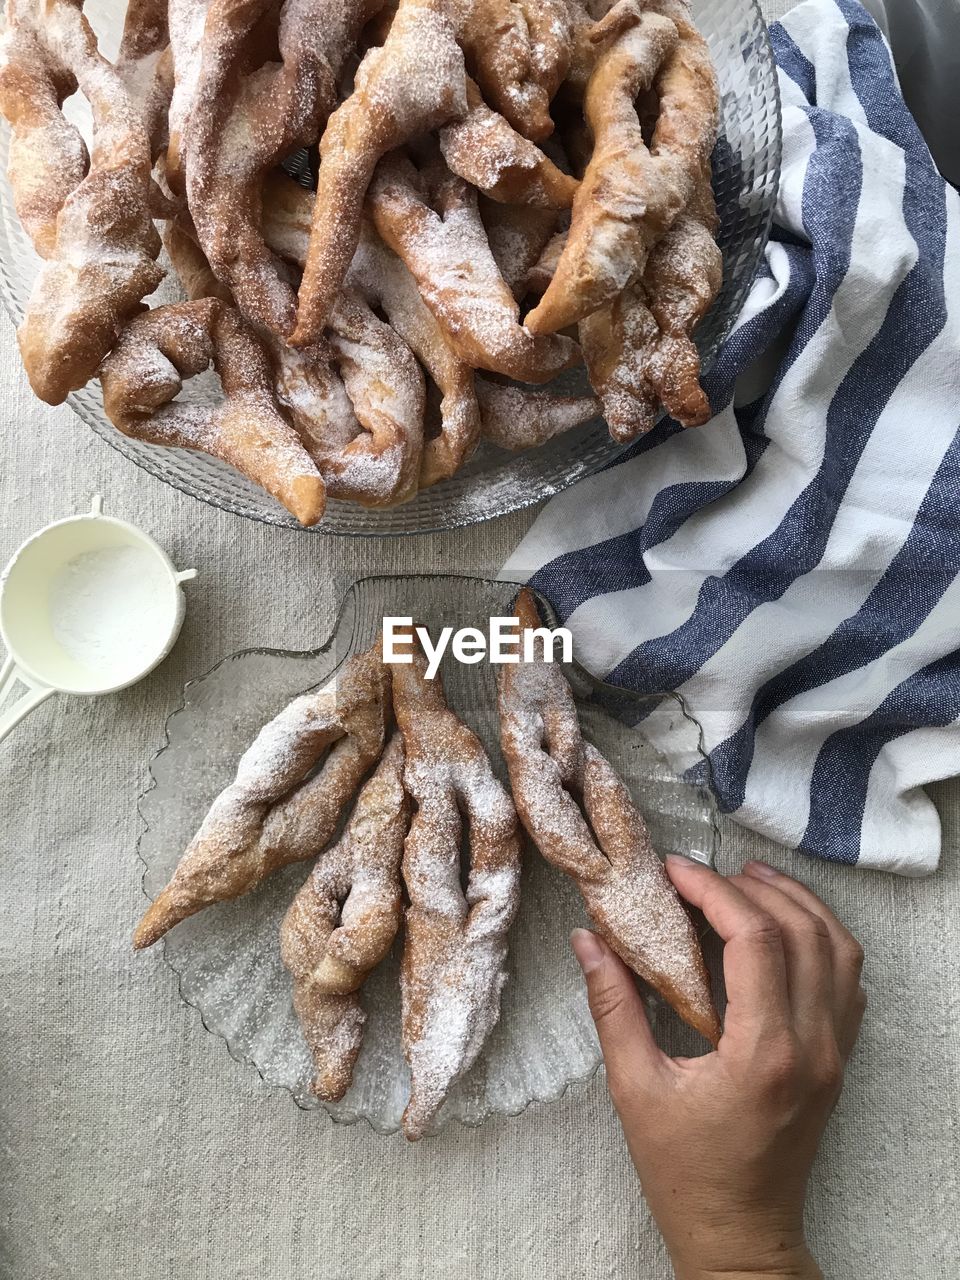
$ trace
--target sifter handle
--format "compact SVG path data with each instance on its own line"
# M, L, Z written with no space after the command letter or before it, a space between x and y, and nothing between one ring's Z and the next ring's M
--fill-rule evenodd
M36 681L18 668L13 658L8 655L0 672L0 706L9 698L18 682L25 687L25 691L18 694L4 710L0 710L0 742L19 724L25 716L53 693L53 689Z

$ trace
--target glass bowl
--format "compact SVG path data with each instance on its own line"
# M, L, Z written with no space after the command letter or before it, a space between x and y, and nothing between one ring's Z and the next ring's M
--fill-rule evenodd
M720 219L719 241L724 254L724 279L720 294L696 335L706 369L737 318L767 241L779 177L781 134L776 70L766 29L757 0L692 0L693 13L712 51L721 90L721 134L714 158L714 182ZM466 526L537 503L615 460L625 449L612 443L600 418L531 451L514 454L484 444L459 474L419 494L412 502L389 510L367 510L349 502L332 501L314 532L358 536L416 534ZM68 401L82 420L114 448L154 476L207 503L270 524L301 528L271 496L226 465L199 452L162 448L122 436L105 417L99 385L94 383L71 395ZM19 324L37 272L38 260L16 217L6 172L9 131L3 123L0 140L0 280L8 313ZM114 52L122 26L125 0L90 0L84 8L109 54ZM85 105L75 99L68 103L70 117L84 128ZM176 297L167 283L152 301L169 301ZM586 386L582 373L577 375L576 388Z
M140 800L145 893L152 899L166 882L215 795L233 778L238 758L261 726L295 695L327 680L343 658L376 642L385 615L411 615L435 634L441 625L485 626L489 616L509 614L516 587L510 583L444 576L363 578L348 592L331 639L308 654L253 649L232 655L185 689L183 706L167 721L167 744L151 762L151 784ZM293 1010L290 982L280 960L279 931L284 913L312 866L306 862L289 867L246 896L209 908L174 928L162 942L166 961L178 976L181 997L198 1010L207 1029L223 1038L236 1061L254 1066L267 1084L287 1090L302 1109L324 1108L342 1124L364 1119L381 1134L397 1131L408 1093L408 1073L400 1048L399 942L362 989L369 1020L351 1089L339 1103L321 1103L310 1090L312 1063ZM438 1117L436 1129L455 1119L474 1126L493 1113L517 1114L532 1102L557 1100L572 1082L588 1079L600 1063L600 1050L568 936L572 928L587 923L579 895L571 882L528 847L524 853L521 906L509 938L509 978L503 994L501 1018L474 1067L454 1089ZM653 708L670 707L690 752L699 754L700 730L675 695L640 696L601 684L575 665L569 669L585 731L621 772L642 809L660 853L679 852L712 865L718 840L714 803L709 791L679 780L633 726ZM506 775L499 748L493 668L488 664L466 667L449 660L442 668L449 703L482 739L502 780ZM687 1053L697 1052L696 1038L664 1006L655 1006L668 1042Z

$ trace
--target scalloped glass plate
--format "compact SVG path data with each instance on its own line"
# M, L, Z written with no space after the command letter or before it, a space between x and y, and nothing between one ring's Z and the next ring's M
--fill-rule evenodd
M736 320L766 245L779 178L781 137L779 101L775 64L757 0L692 0L694 14L712 50L721 90L721 139L714 156L714 181L720 218L719 240L724 254L724 282L716 303L698 331L697 341L707 368ZM427 490L402 507L377 511L333 500L315 532L357 536L424 533L469 525L535 504L614 460L624 449L610 441L603 421L598 419L535 450L516 455L484 445L458 475ZM99 386L95 382L68 398L79 417L114 448L155 477L207 503L269 524L300 527L276 501L229 467L200 453L162 448L124 437L105 419ZM38 268L37 258L15 215L10 188L5 176L9 133L4 123L0 132L0 276L5 306L16 324L21 320ZM122 25L124 0L90 0L85 9L109 54L114 51ZM67 105L70 116L89 134L84 103L74 98ZM177 296L166 281L153 301L171 301ZM210 396L209 386L183 394ZM582 374L573 381L582 387Z
M488 617L510 613L515 584L448 576L371 577L357 582L346 596L333 635L323 647L308 654L251 649L226 658L204 677L186 686L183 707L167 720L167 744L151 763L152 784L139 801L144 828L139 845L146 894L152 899L167 880L215 795L233 778L237 759L262 725L296 694L326 681L346 655L366 648L379 637L384 615L412 615L435 635L442 625L486 627ZM254 1066L268 1084L288 1090L302 1109L325 1108L337 1122L364 1120L383 1134L396 1131L408 1094L408 1072L400 1049L399 941L363 988L368 1024L352 1087L341 1103L323 1104L310 1092L311 1062L293 1010L289 980L280 960L278 934L284 913L311 866L305 862L283 870L250 895L212 907L178 926L164 939L165 958L178 977L182 998L199 1011L207 1029L223 1038L236 1061ZM510 936L509 971L500 1020L477 1063L452 1092L437 1120L437 1129L454 1119L476 1125L492 1113L516 1114L532 1102L557 1100L571 1083L589 1078L599 1064L600 1054L581 979L569 946L569 930L586 922L580 898L570 881L529 848L524 857L521 906ZM638 696L600 683L574 664L569 670L586 733L619 769L644 813L660 853L679 852L712 865L718 838L711 793L680 780L633 726L654 708L670 706L691 753L699 754L700 731L675 695ZM493 668L487 663L467 667L445 661L443 673L449 703L481 737L501 778L506 779L498 738ZM695 1053L694 1039L667 1009L659 1008L670 1036Z

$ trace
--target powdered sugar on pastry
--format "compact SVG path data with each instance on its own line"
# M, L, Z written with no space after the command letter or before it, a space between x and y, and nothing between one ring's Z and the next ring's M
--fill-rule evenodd
M378 647L348 659L331 682L319 691L299 696L262 729L239 762L235 780L218 796L168 883L145 914L133 937L136 949L150 946L173 926L211 904L249 892L279 867L313 856L327 844L348 801L383 749L388 712L389 678Z
M442 0L401 0L384 45L368 51L356 74L353 93L331 117L320 144L321 163L311 236L298 303L297 327L291 339L294 345L309 345L321 336L358 243L364 196L378 161L386 152L467 113L464 60Z
M263 348L235 309L211 297L200 300L161 307L138 316L126 329L100 371L106 416L126 435L166 446L198 449L231 464L281 501L304 524L313 524L322 516L325 502L324 483L312 459L281 412L272 392L273 375ZM212 362L220 378L225 398L217 405L174 403L184 379L204 372Z
M56 405L91 378L124 324L139 310L141 299L155 288L164 274L156 262L161 243L150 214L151 150L144 116L114 68L100 55L95 35L76 3L57 0L35 9L27 0L10 0L7 17L12 31L18 27L32 50L42 49L47 78L42 94L60 101L73 76L90 104L95 127L90 171L67 193L57 218L56 235L37 278L18 335L22 359L36 395ZM49 100L47 96L47 129L33 139L54 144L39 161L59 188L60 175L53 172L64 157L70 135L49 130ZM0 106L12 104L0 94ZM16 57L17 43L7 49Z
M415 277L423 299L443 327L456 351L468 364L528 382L544 383L578 360L577 345L565 336L536 337L520 323L518 303L497 268L479 213L475 192L458 178L450 174L438 156L429 160L425 171L419 174L410 161L396 154L386 158L379 166L370 190L370 205L377 230Z
M498 680L501 739L520 820L543 855L576 881L593 924L619 956L663 996L683 1018L716 1045L721 1033L700 948L691 922L651 845L647 829L623 782L600 753L582 740L570 688L559 665L541 661L502 666ZM517 617L524 630L541 625L533 595L524 589L517 600Z
M485 104L475 83L467 79L468 113L463 121L450 124L441 129L439 137L442 154L450 169L491 198L505 203L531 205L544 208L569 208L579 184L576 179L565 173L536 146L513 128L506 119Z
M411 1070L411 1096L402 1121L406 1137L417 1140L427 1131L453 1084L471 1067L499 1016L501 991L505 981L506 935L518 907L520 862L516 812L477 738L446 706L440 677L427 681L423 653L416 650L412 664L394 666L394 707L407 752L405 784L416 805L405 847L403 873L410 900L402 973L403 1049ZM466 894L461 887L463 828L462 812L469 820L471 858Z
M317 1067L313 1090L324 1100L339 1100L349 1088L366 1018L358 993L365 979L388 952L403 917L400 866L409 820L409 803L403 788L404 749L398 733L389 743L374 774L360 792L345 831L336 844L324 852L288 910L281 928L281 955L292 976L295 1009Z

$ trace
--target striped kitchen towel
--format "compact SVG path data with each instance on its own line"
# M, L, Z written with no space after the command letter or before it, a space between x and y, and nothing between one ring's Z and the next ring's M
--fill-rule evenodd
M903 101L882 35L865 10L850 0L806 0L771 29L783 101L784 165L772 239L745 309L706 381L717 416L698 431L663 422L620 462L551 501L505 567L506 576L529 579L550 598L573 630L580 656L596 673L641 691L678 689L702 725L719 804L737 820L789 846L832 860L920 876L936 868L941 827L923 784L960 773L960 196L942 180ZM643 728L676 766L702 778L703 763L683 757L666 721L653 714ZM748 388L763 358L776 365L762 395Z

